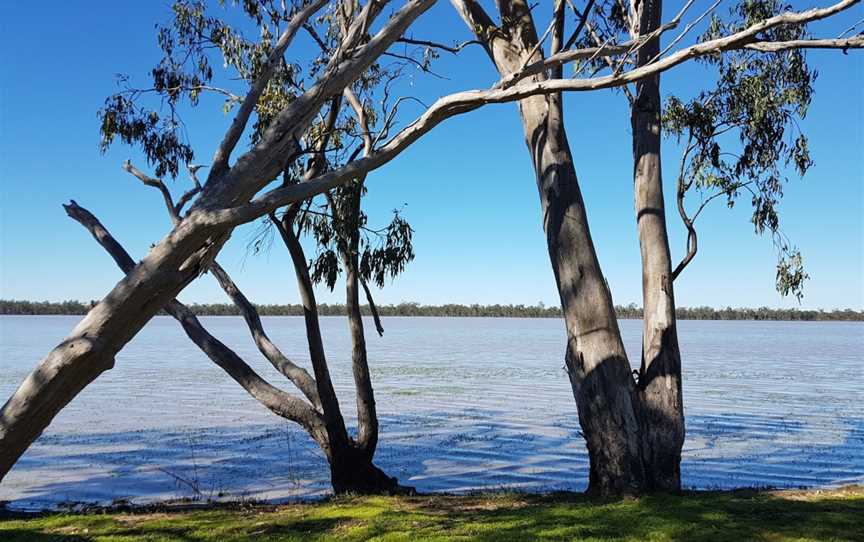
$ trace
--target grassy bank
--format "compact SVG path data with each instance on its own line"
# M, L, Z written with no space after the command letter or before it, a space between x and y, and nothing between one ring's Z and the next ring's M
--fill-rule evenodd
M0 541L113 541L140 540L164 541L305 540L553 540L754 541L864 541L864 486L828 491L755 492L751 491L693 493L682 497L655 496L632 500L598 501L578 495L539 496L515 494L455 497L446 496L350 498L305 505L237 507L183 512L153 511L62 514L0 520Z

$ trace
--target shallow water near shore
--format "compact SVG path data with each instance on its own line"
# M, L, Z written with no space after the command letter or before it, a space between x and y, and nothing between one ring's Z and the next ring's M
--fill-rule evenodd
M329 492L329 474L321 452L299 427L276 417L252 399L187 339L178 324L168 317L157 317L118 355L116 366L74 399L0 484L0 499L13 508L42 508L70 502L108 503L127 499L139 503L180 497L283 500L313 497ZM513 489L530 491L581 490L587 485L587 453L581 437L572 394L563 368L564 332L560 319L469 318L386 318L384 337L377 337L369 321L366 338L382 431L375 463L404 483L424 492ZM848 322L681 321L678 326L683 359L687 434L681 471L686 487L703 489L749 486L820 487L864 482L864 323ZM76 324L76 316L0 316L0 397L7 398L36 363ZM339 316L321 319L331 372L349 425L355 417L347 321ZM241 317L202 317L203 324L273 383L290 391L289 384L258 354ZM302 317L264 317L265 329L290 358L309 367ZM620 324L631 363L638 365L642 322L624 319Z

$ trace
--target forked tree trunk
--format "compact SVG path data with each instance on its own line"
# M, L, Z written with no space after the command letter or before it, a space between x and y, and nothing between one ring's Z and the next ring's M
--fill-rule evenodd
M397 478L389 476L374 464L370 455L363 447L353 444L338 451L334 450L334 456L330 459L331 475L331 484L336 494L352 493L357 494L412 494L416 491L412 488L399 485Z
M316 387L325 390L332 389L328 374L324 374L326 385L320 386L302 369L290 362L266 336L256 310L217 262L210 267L221 286L240 310L260 344L266 344L267 359L280 361L278 369L301 390L310 402L306 402L273 386L261 377L234 352L209 333L189 308L174 299L165 306L166 311L180 323L189 338L215 363L224 370L254 398L273 413L301 425L321 448L331 467L331 481L336 494L348 492L370 494L410 492L411 488L400 488L396 479L387 476L371 463L371 456L350 441L338 410L335 416L325 416L322 412L332 407L332 400L321 403ZM73 201L64 206L68 215L86 228L97 241L112 257L123 272L128 273L135 267L135 262L94 215ZM321 340L317 325L317 311L313 310L315 325L309 327L315 343L320 346ZM337 420L335 431L327 427L327 417ZM316 363L324 362L326 371L326 359L317 356Z
M368 378L368 367L364 365L366 360L365 341L358 343L353 324L353 318L349 317L352 327L352 339L356 381L356 357L361 354L367 378L362 388L360 382L356 382L358 398L358 416L366 415L359 420L358 437L356 441L349 437L330 376L324 352L319 319L313 285L308 270L305 254L297 236L293 230L294 212L289 210L280 222L273 218L292 258L303 307L310 353L322 404L323 415L329 438L322 448L328 461L334 493L381 494L412 493L414 488L399 486L397 478L388 476L373 463L375 448L378 436L378 422L374 407L371 382ZM371 401L372 410L361 410L361 396ZM363 334L362 322L358 333ZM350 300L351 292L349 287L348 294Z
M643 326L642 358L638 384L640 430L646 489L677 492L681 489L680 471L681 451L685 437L680 356L676 326L671 260L666 226L660 154L661 136L661 102L659 76L640 80L636 85L636 96L631 108L632 137L633 141L635 206L642 264ZM662 0L644 0L637 4L638 35L645 35L655 30L661 23ZM659 54L659 39L645 44L637 53L637 65L645 65Z
M585 209L563 123L560 100L555 97L535 96L520 101L519 105L527 145L534 165L549 253L559 292L568 336L566 362L590 459L589 492L597 494L620 494L639 490L643 480L638 425L633 400L635 384L623 345L612 300L600 267L592 241ZM521 0L499 1L502 20L509 23L498 29L480 6L472 1L452 0L463 19L483 43L502 77L512 74L530 62L540 60L541 56L535 48L537 37L528 4Z

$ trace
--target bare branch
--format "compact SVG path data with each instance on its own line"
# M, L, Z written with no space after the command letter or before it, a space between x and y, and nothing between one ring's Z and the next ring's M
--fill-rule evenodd
M590 23L586 23L586 27L597 46L602 46L601 39L595 31ZM620 87L627 98L632 107L635 102L635 98L628 85L624 85ZM615 70L616 66L613 60L608 56L604 55L603 59L610 69Z
M384 52L381 56L387 56L395 58L403 61L413 65L419 69L423 72L430 74L439 79L447 80L448 78L433 71L421 62L407 55L397 54L399 53Z
M651 60L648 62L653 62L660 58L675 46L680 40L684 38L693 27L698 24L720 4L722 0L716 0L709 8L693 21L687 24L681 33Z
M698 241L697 234L693 222L687 214L684 205L684 200L688 185L686 185L684 180L685 170L689 154L695 146L691 143L693 137L691 133L688 137L688 145L681 159L677 184L677 191L676 196L678 213L688 232L687 245L687 253L680 263L676 266L671 275L671 280L674 281L684 269L694 258L698 249Z
M844 50L852 48L860 48L864 47L864 36L860 35L849 38L798 40L793 40L781 42L757 42L745 45L745 48L762 52L777 52L795 49L839 49Z
M209 269L225 292L244 317L254 341L262 355L282 374L292 382L318 409L321 405L315 382L309 373L289 360L269 338L264 330L257 310L239 289L224 269L214 259ZM200 185L186 193L176 207L172 204L170 196L162 181L147 176L128 161L124 164L124 169L139 178L144 184L159 188L165 197L167 209L175 224L179 221L179 210L185 202L187 195L200 190ZM76 216L88 217L80 212L74 217L70 210L78 210L65 205L68 214L83 224ZM109 253L119 252L122 248L115 243ZM200 166L189 166L194 179L195 172ZM71 204L77 206L73 200Z
M842 38L843 37L847 34L851 32L856 28L861 25L864 24L864 18L862 18L862 19L858 21L841 33L838 37L838 38Z
M130 160L126 160L123 164L123 169L139 179L145 185L156 188L161 192L170 218L173 224L176 225L180 219L177 211L174 205L172 197L169 191L162 180L150 177L132 165Z
M755 43L758 34L776 26L811 22L831 16L857 4L861 0L843 0L833 6L801 12L788 12L765 20L739 32L688 47L658 61L623 73L587 79L559 79L525 83L507 88L500 88L500 83L491 89L459 92L439 99L411 124L398 133L372 155L356 160L304 183L275 189L242 206L212 211L203 219L213 224L237 224L250 221L282 206L311 197L361 176L393 159L412 143L448 118L468 112L487 104L517 101L530 96L568 91L588 91L622 86L663 72L692 59L735 49L743 49ZM864 48L864 37L854 37L846 42L848 47ZM545 62L548 67L562 62L562 55L556 55L554 62Z
M408 38L400 38L395 42L404 44L423 46L431 48L438 49L454 54L457 54L463 50L467 46L476 44L481 45L483 44L478 40L470 40L462 42L453 46L449 46L436 42L425 40L419 40Z
M696 0L688 0L675 16L670 22L660 26L651 32L643 35L639 32L640 25L637 19L641 8L636 0L630 0L630 7L629 16L630 22L630 33L634 40L634 43L630 50L621 58L619 63L615 69L613 69L613 74L618 74L630 57L639 52L642 48L660 38L663 33L669 30L677 27L684 15Z
M139 94L152 93L157 93L167 95L173 95L182 92L198 92L205 91L223 95L227 97L229 103L238 102L242 101L241 97L236 95L225 89L207 85L177 85L177 86L161 88L126 88L118 93L122 95L130 95L134 96Z
M579 22L574 31L568 39L563 48L565 50L570 49L578 38L588 21L588 18L595 2L595 0L589 0L584 11L580 15L573 6L574 11L580 18Z
M181 217L184 206L202 190L202 186L197 176L197 170L208 167L207 165L201 165L187 164L187 169L193 182L193 188L184 193L177 202L174 208L175 215Z
M174 207L176 216L180 217L183 209L185 205L201 191L202 187L200 185L194 187L183 194L179 199Z
M165 310L181 324L189 338L215 363L224 370L254 398L265 407L282 417L299 423L319 442L326 442L326 434L323 418L308 404L301 399L274 387L261 377L233 351L209 333L190 309L175 299L165 305ZM129 273L136 265L134 261L94 215L73 201L63 207L68 215L87 229L101 246L108 252L124 273Z
M318 80L315 85L289 103L268 126L257 145L240 157L232 168L229 178L211 187L209 183L198 205L206 214L228 202L233 205L247 201L284 170L287 156L298 147L297 140L306 129L325 101L342 92L397 39L401 36L414 21L434 4L435 0L408 0L402 8L395 12L375 35L341 62L337 62L335 53L326 71ZM369 2L381 6L385 2ZM219 202L211 206L210 202Z
M363 106L354 92L350 87L346 87L343 93L343 95L354 112L355 116L362 131L364 144L364 151L367 156L372 153L374 144L372 139L367 117L364 110Z
M375 304L369 287L365 280L361 278L359 281L364 290L368 305L376 327L376 331L378 332L379 336L383 336L384 330L379 313Z
M296 385L299 390L309 399L316 408L321 408L321 402L319 398L315 381L308 372L288 359L282 352L270 339L264 330L258 311L254 306L239 289L227 273L215 260L210 268L210 272L214 275L221 287L239 310L245 321L256 345L263 356L283 375Z

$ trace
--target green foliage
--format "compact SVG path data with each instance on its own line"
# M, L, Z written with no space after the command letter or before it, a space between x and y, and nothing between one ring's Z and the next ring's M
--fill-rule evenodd
M394 210L391 222L385 227L375 230L367 228L367 215L359 210L356 221L350 219L351 208L345 205L356 205L352 198L360 197L357 191L362 189L355 185L338 190L329 200L328 205L319 207L319 211L314 213L304 212L300 219L300 228L316 240L317 252L310 264L310 275L314 283L323 283L332 290L344 264L339 257L343 252L356 255L358 272L361 280L383 287L387 278L396 278L415 257L412 241L413 230L398 210ZM328 215L335 208L336 212Z
M104 152L109 148L116 138L129 145L136 144L141 147L150 165L155 167L155 173L159 178L169 173L173 178L178 174L179 164L192 162L194 154L191 147L181 139L179 132L180 124L173 108L168 117L163 118L157 112L137 105L128 94L118 93L108 98L99 113L101 120L101 137L100 148Z
M203 92L225 96L222 111L227 114L242 99L228 90L213 86L214 74L213 65L221 65L225 71L220 78L244 81L249 85L260 73L272 49L280 27L290 19L292 10L280 3L267 0L220 3L223 13L236 6L259 35L258 39L247 39L222 18L208 15L206 3L200 0L177 0L171 5L173 17L168 25L157 25L157 41L163 57L149 74L151 85L146 88L133 87L128 76L118 77L119 92L107 98L99 114L101 120L102 150L106 150L118 136L124 144L141 146L149 163L160 177L167 173L176 177L181 164L190 162L194 156L180 117L180 106L196 107ZM251 136L254 143L275 114L290 101L297 89L294 78L297 67L284 62L279 65L259 104ZM141 104L145 96L156 96L160 111L151 110ZM165 118L160 122L161 111L166 111Z
M751 220L758 235L769 233L778 252L777 289L784 295L794 295L800 300L804 283L809 276L804 272L802 256L781 231L779 209L790 167L798 176L803 176L812 164L806 136L800 130L797 120L805 116L811 100L816 72L809 69L802 49L768 54L749 50L735 50L704 58L703 62L717 71L717 85L710 90L704 90L688 101L669 96L664 109L663 123L666 133L686 142L681 173L681 185L685 192L693 188L708 196L723 195L729 207L733 207L742 194L749 195L752 208ZM730 17L723 19L715 14L701 40L705 41L736 32L791 8L778 0L745 0L731 8ZM773 41L787 41L807 38L806 29L800 26L786 25L767 30L760 38Z
M216 6L200 0L173 0L170 20L157 27L157 43L162 57L148 75L149 85L144 88L133 87L129 76L118 77L119 91L108 98L100 112L103 152L116 141L140 147L158 177L169 174L175 178L183 164L189 164L194 155L181 114L206 103L200 99L205 93L220 97L222 113L229 115L264 69L281 33L300 6L278 0L222 0ZM399 211L394 211L390 224L379 230L369 229L359 202L365 192L360 179L353 186L336 189L325 197L304 203L297 230L314 238L318 247L309 267L312 278L332 288L344 265L342 254L354 255L362 279L383 286L387 277L397 276L414 257L411 241L412 230ZM420 66L425 70L436 55L425 48L406 47L406 54L390 64L375 63L351 85L365 116L365 127L359 124L356 113L344 99L333 99L330 113L315 118L300 142L303 152L286 162L282 183L287 184L302 182L311 169L320 174L356 158L364 146L364 135L379 141L390 131L395 105L391 99L391 90L408 66ZM332 3L302 29L318 44L319 51L308 58L292 62L283 58L258 101L246 132L252 145L256 144L278 114L311 85L337 53L347 22L343 4ZM268 246L263 236L253 241L252 250L256 252ZM366 35L359 38L361 44L370 38ZM232 90L217 85L240 87Z
M720 195L730 208L747 195L752 209L751 218L756 234L770 236L777 252L777 289L784 295L793 295L800 300L808 276L803 267L803 257L781 230L780 205L790 172L802 177L812 164L806 136L800 131L797 120L805 116L811 100L816 72L809 69L803 49L766 54L748 49L716 53L699 61L716 74L716 84L689 99L673 96L667 97L663 113L663 130L685 144L681 174L684 193L695 191L702 195L704 203ZM792 8L780 0L738 0L724 16L713 13L699 41L705 41L734 33ZM588 31L584 31L576 43L576 47L589 47L630 40L628 4L615 0L599 0L593 4ZM629 67L620 59L593 58L576 66L576 71L592 75L605 70L619 72ZM787 41L807 38L806 28L794 25L783 25L766 30L757 38L772 41ZM702 211L700 206L691 220Z

